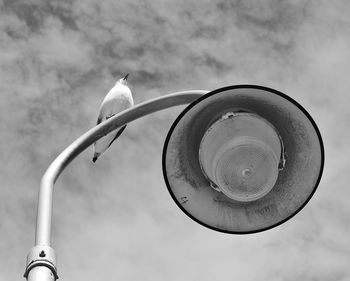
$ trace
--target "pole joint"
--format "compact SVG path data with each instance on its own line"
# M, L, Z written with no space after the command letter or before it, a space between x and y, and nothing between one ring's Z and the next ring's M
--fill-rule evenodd
M55 280L58 279L56 263L56 254L54 249L48 246L38 245L37 245L32 248L31 249L27 256L26 271L25 269L24 277L27 278L29 274L30 270L37 266L44 266L50 269L52 272L55 278Z

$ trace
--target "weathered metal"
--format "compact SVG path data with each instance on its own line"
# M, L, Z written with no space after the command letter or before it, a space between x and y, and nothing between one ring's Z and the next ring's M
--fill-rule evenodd
M243 234L266 230L285 222L301 210L308 202L318 186L323 171L324 157L324 151L321 136L315 122L303 107L288 96L270 88L252 85L238 85L223 88L213 91L200 98L186 108L175 121L168 134L163 151L163 173L170 193L177 205L190 217L197 222L212 229L228 233ZM278 170L278 178L271 191L246 202L242 200L235 200L214 188L212 183L202 170L199 154L201 143L208 130L215 130L212 125L225 115L231 113L250 113L260 117L273 125L282 141L282 153ZM215 171L207 174L214 174L218 170L225 169L223 181L232 182L229 178L230 167L234 173L239 159L232 161L226 161L233 152L229 150L224 157L224 161L214 161L206 166ZM236 135L220 128L220 134ZM206 147L206 149L216 149L215 145ZM241 173L250 173L243 169ZM213 167L210 165L222 165Z

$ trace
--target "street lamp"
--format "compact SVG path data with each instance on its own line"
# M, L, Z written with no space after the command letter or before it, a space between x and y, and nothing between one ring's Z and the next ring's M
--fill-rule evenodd
M55 252L51 245L51 225L53 185L66 166L78 155L93 143L110 132L132 121L154 112L174 106L191 103L180 115L173 124L167 136L163 151L163 174L170 194L181 209L190 217L201 224L215 230L231 233L250 233L268 229L286 221L303 208L311 197L319 182L323 171L324 153L322 139L315 123L305 109L289 97L272 89L251 85L239 85L219 89L211 92L199 90L179 92L157 98L139 104L114 116L85 133L64 150L51 164L42 178L39 193L35 245L29 252L24 277L31 281L54 281L58 278L57 273Z

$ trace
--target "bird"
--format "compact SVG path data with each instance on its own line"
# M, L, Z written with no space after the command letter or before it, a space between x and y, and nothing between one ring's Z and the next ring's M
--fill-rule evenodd
M113 87L107 94L103 100L100 107L98 116L97 121L97 125L102 122L107 120L116 114L129 108L133 106L134 104L132 93L127 84L129 73L123 77L124 78L119 79ZM101 156L122 133L126 129L126 124L117 130L113 131L107 135L96 141L93 146L94 152L92 161L95 163L97 159Z

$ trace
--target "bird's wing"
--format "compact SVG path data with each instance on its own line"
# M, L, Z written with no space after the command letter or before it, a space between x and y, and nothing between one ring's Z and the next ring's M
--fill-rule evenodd
M98 114L97 125L115 115L129 108L133 105L133 102L130 90L126 87L122 85L117 86L113 87L106 96L102 102L99 115ZM110 133L96 141L94 144L94 155L97 155L95 160L96 161L98 156L102 154L106 149L110 147L115 140L120 136L125 129L126 125L124 125L117 130Z
M100 124L103 120L103 114L102 116L101 111L97 119L97 124L96 125Z
M111 141L108 146L109 148L113 142L118 138L125 129L127 125L125 125L120 128L115 136Z
M115 115L116 111L117 112L121 110L117 107L121 107L120 106L115 100L105 98L102 103L101 105L99 114L97 119L97 123L96 125L100 124L103 121L107 120L111 117Z

